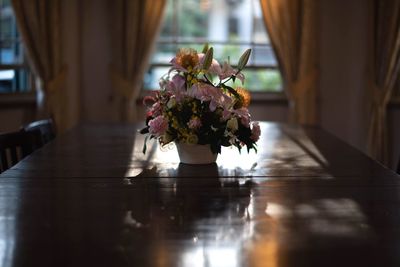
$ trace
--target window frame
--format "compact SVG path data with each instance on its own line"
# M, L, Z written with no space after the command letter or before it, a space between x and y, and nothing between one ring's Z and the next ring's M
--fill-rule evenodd
M202 37L183 37L179 36L179 26L178 28L179 13L177 8L178 2L183 0L171 0L174 7L173 26L173 35L166 37L159 36L156 41L155 48L159 45L170 45L174 47L177 52L178 47L193 45L194 44L201 45L207 43L211 46L220 45L243 47L245 46L255 51L254 47L261 48L274 49L270 43L262 43L253 41L256 24L256 17L254 16L253 3L251 1L252 11L252 34L251 41L247 42L239 41L217 41ZM278 62L276 60L276 64L253 64L251 60L246 66L245 70L248 71L260 70L271 71L279 71L281 78L281 84L279 90L268 88L263 88L263 90L253 89L249 88L249 92L253 95L268 94L272 94L275 100L277 96L280 98L286 98L283 87L283 78L279 68ZM151 59L146 74L151 69L163 67L167 68L171 67L171 63L157 62ZM145 84L143 81L142 90L146 92L156 90L159 88L145 88ZM237 65L231 63L232 67L236 68ZM254 57L254 53L252 53L250 58Z
M5 7L3 6L4 2L2 2L1 8L9 9L8 14L11 18L12 27L16 33L15 32L15 36L7 37L3 38L3 35L0 31L0 51L2 48L2 44L6 42L11 42L12 46L19 46L20 52L21 62L11 63L2 63L2 59L0 57L0 71L5 70L12 70L16 73L18 71L25 71L26 75L26 88L20 86L13 88L11 87L11 91L0 92L0 96L7 96L15 94L16 95L22 94L27 96L32 95L32 93L36 91L35 84L35 76L32 70L27 61L26 55L26 51L25 46L22 40L20 35L12 5L10 3ZM0 30L2 26L1 18L0 21Z

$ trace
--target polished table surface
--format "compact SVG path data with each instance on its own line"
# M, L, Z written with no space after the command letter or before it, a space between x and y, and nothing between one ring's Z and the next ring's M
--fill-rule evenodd
M261 122L262 135L258 145L258 153L242 151L240 155L236 149L225 148L215 164L198 166L181 165L174 146L159 148L157 144L150 142L146 156L141 153L144 138L136 132L141 125L86 125L78 127L59 137L0 175L0 266L153 266L157 267L172 266L273 266L400 266L400 177L394 173L338 139L318 128Z

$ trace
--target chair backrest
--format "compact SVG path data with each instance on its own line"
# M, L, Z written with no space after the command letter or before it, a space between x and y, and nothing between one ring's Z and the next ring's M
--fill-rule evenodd
M25 132L24 131L12 132L0 134L0 173L6 170L17 163L22 159L43 145L40 133L40 131L36 130L35 131Z
M42 142L43 145L54 139L56 135L55 133L55 129L53 121L50 119L44 119L46 120L41 120L32 122L22 127L22 130L27 132L36 131L40 131Z

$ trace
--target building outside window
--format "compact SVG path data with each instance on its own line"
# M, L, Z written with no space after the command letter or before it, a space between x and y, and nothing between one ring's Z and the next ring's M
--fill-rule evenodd
M0 0L0 93L12 93L27 92L32 90L33 82L33 78L26 61L26 57L25 56L21 38L17 29L16 20L11 5L10 0Z
M161 32L156 44L155 51L151 60L151 65L144 79L144 89L158 89L158 81L161 76L169 71L170 61L174 56L179 48L188 47L201 51L206 42L214 48L214 56L221 64L229 58L232 65L236 65L241 54L248 48L252 48L252 54L248 64L244 71L246 77L245 86L248 90L256 92L282 92L282 82L276 59L264 25L261 8L258 0L168 0Z

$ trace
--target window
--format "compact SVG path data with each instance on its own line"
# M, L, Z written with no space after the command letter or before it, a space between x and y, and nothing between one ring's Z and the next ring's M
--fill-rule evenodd
M11 5L10 0L0 0L0 93L28 92L32 88L33 78L26 63L22 42L17 29L15 17Z
M158 79L168 71L170 61L180 47L190 47L200 51L205 43L209 43L214 49L214 55L221 64L230 57L231 64L235 65L243 52L248 48L252 48L252 54L248 64L244 71L246 78L245 87L251 91L266 92L282 92L282 83L276 60L264 26L261 8L258 0L168 0L161 32L156 44L155 52L152 58L151 65L144 79L144 89L158 89Z

